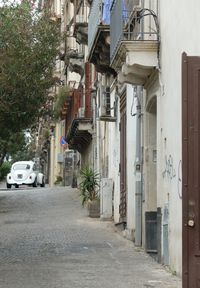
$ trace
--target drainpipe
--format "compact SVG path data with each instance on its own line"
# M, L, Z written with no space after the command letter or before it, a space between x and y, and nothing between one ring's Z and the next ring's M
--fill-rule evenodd
M55 156L54 157L55 153L55 141L54 132L53 128L51 134L50 149L50 182L49 180L50 187L53 187L54 185L54 170L55 160L54 162L55 158L54 160Z
M98 167L97 160L98 162L97 155L97 125L98 125L96 120L97 116L97 90L93 89L91 93L92 95L92 99L93 115L93 128L92 135L93 159L93 169L94 171L98 171L97 168Z
M141 112L142 98L143 90L142 86L137 86L136 89L137 104L136 111L136 150L135 171L136 178L135 187L135 245L137 246L141 246L142 244L142 187L142 156L141 135L141 127L142 123L141 118ZM142 39L144 39L144 19L143 17L141 25L141 29ZM142 8L143 10L145 5L144 0L142 0Z
M142 92L142 88L141 86L137 86L136 91L137 98L136 117L136 149L135 170L135 174L136 178L135 185L135 245L137 246L141 246L142 244L142 157L141 136L141 108Z

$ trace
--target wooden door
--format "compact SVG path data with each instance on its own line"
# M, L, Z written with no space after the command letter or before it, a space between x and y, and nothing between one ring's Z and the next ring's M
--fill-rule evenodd
M126 93L125 93L121 96L120 103L120 205L119 210L120 214L121 222L126 222L126 212L127 204L126 206L127 200L127 194L126 189L127 191L126 170Z
M183 169L183 190L182 188L183 196L183 288L200 288L200 57L189 57L183 52L182 59L182 128L182 137L183 147L182 151Z

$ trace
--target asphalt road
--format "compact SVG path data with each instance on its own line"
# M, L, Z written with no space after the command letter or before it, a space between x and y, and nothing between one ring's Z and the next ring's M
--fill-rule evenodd
M6 190L1 187L0 194L0 288L101 288L138 288L142 287L181 288L180 280L169 273L160 265L140 249L134 247L133 243L123 238L116 230L112 222L105 222L87 217L87 210L81 207L79 196L77 190L65 187L45 188L25 188Z

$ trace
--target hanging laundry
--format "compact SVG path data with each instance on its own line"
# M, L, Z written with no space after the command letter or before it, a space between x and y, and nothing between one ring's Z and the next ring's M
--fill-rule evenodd
M125 1L126 0L122 0L122 17L124 22L127 22L128 18L128 13Z
M102 24L106 25L110 25L110 13L111 5L113 1L114 0L104 0L103 3L103 11L102 20Z

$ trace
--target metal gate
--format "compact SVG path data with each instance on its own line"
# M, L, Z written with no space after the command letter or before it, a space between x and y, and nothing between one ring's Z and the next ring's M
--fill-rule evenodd
M182 152L183 168L183 187L182 191L183 193L183 288L200 288L200 57L189 57L183 52L182 59L182 140L183 148Z

